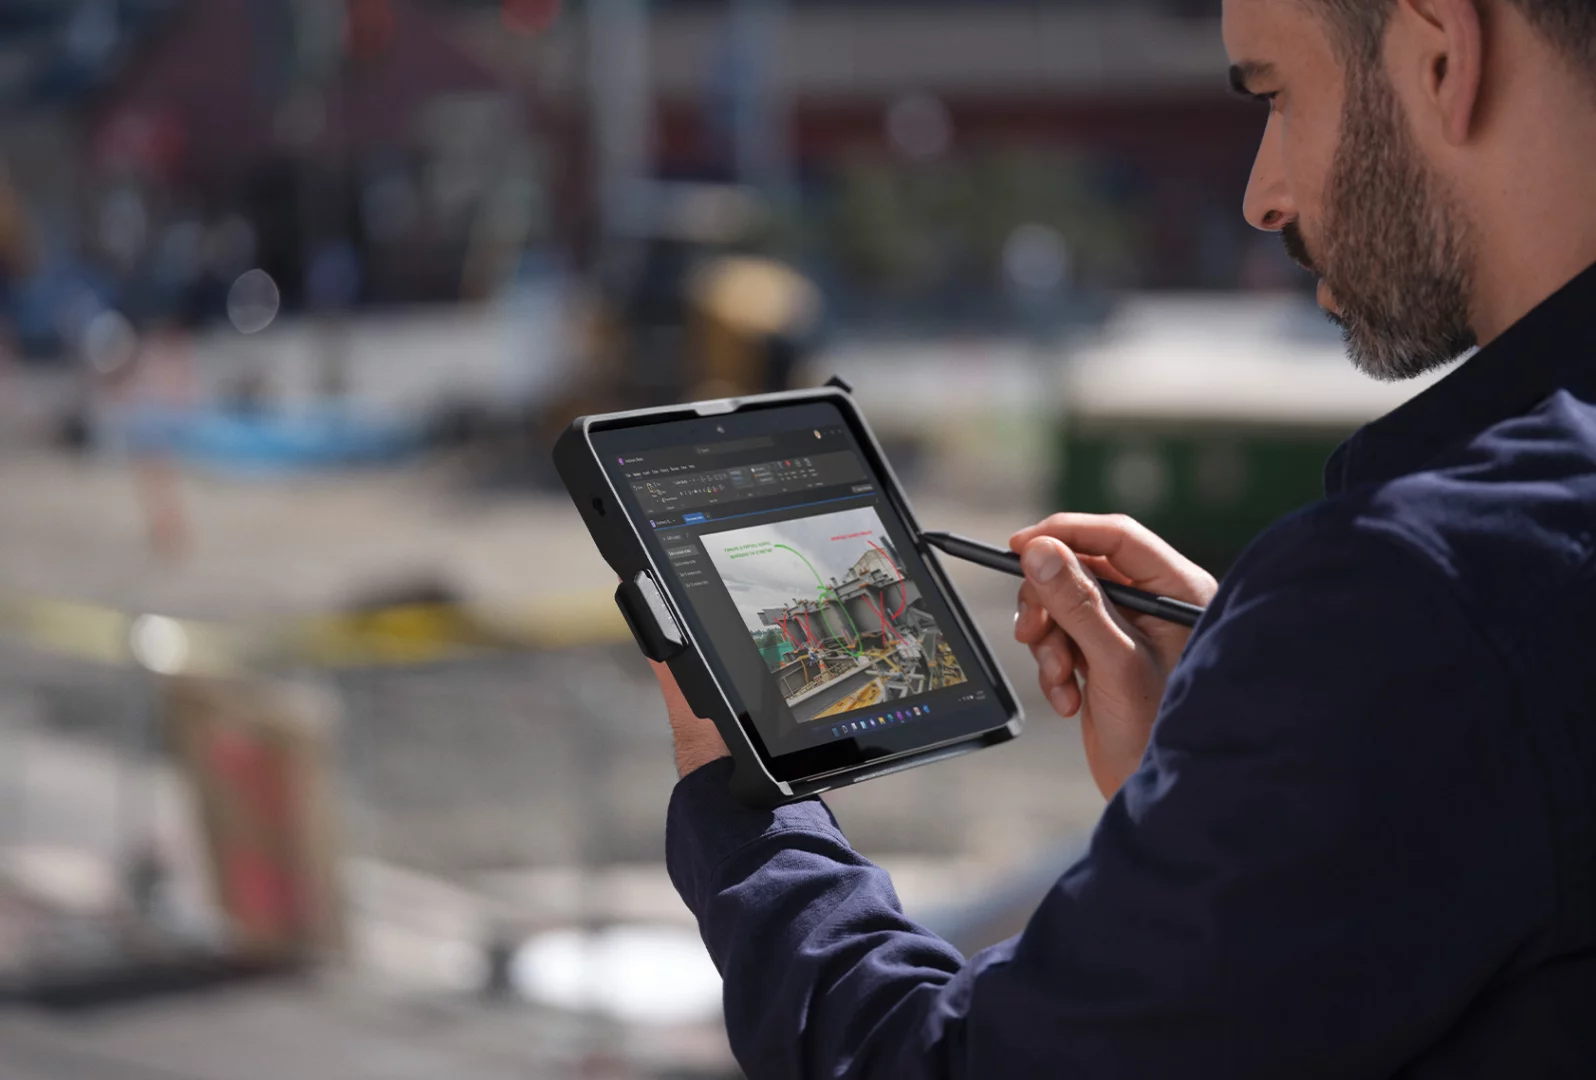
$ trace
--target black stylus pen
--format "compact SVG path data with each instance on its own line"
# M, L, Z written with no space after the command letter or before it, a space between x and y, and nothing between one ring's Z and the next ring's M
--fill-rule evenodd
M1188 627L1194 626L1204 611L1202 607L1116 583L1099 580L1099 584L1106 596L1118 606ZM926 543L952 556L1016 576L1024 576L1020 556L1016 553L950 533L933 531L920 534Z

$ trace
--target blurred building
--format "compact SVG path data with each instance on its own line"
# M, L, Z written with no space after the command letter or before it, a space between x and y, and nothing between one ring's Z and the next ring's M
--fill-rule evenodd
M555 13L533 33L512 33L514 4L435 0L435 8L457 13L460 37L488 65L526 84L566 140L564 157L589 169L597 124L593 37L587 22L632 18L637 41L627 74L652 121L642 153L653 176L753 182L772 188L782 211L771 238L827 285L828 299L845 318L860 304L922 317L1015 318L1059 307L1074 287L1234 287L1247 277L1252 248L1238 208L1261 118L1227 93L1217 3L888 0L842 4L811 0L627 4L597 0ZM775 175L752 176L738 135L752 95L779 146L764 150ZM599 186L589 182L566 207L579 220Z
M1238 205L1261 118L1227 93L1216 3L1205 0L859 0L338 0L17 0L0 13L0 104L11 113L0 148L42 224L44 280L22 322L47 335L74 288L122 308L183 309L184 318L215 317L235 262L263 266L280 286L286 310L447 301L490 295L514 277L524 251L546 250L601 277L614 269L605 240L650 202L620 180L747 184L765 199L766 212L737 247L784 259L818 282L836 322L1044 330L1082 314L1082 297L1123 287L1226 288L1283 282L1283 257L1247 234Z
M242 271L258 266L272 275L287 309L342 310L356 305L456 300L485 294L512 274L523 249L542 240L547 216L539 150L522 108L497 77L456 45L437 15L422 5L387 0L305 3L300 0L21 0L0 10L0 106L8 113L0 150L36 224L42 250L40 273L14 299L31 353L70 344L73 310L115 307L140 323L173 319L192 324L222 317L228 288Z
M471 259L496 240L521 248L533 223L527 205L536 199L524 118L495 77L459 50L426 9L385 0L313 5L269 0L208 0L186 5L166 33L132 64L97 110L92 129L96 162L104 169L134 173L178 191L201 206L233 205L255 228L259 263L281 284L287 306L346 306L362 299L388 303L453 299L470 290ZM151 160L148 132L168 132L166 152Z

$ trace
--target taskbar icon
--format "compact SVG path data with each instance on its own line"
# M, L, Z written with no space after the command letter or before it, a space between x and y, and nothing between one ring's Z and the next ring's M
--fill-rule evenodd
M920 705L892 711L877 716L844 723L831 727L833 738L839 738L894 725L905 723L931 715L931 708L927 705Z

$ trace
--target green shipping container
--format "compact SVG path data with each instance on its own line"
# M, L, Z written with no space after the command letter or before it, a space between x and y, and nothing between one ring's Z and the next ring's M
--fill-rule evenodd
M1224 571L1258 533L1283 516L1323 497L1323 466L1337 445L1361 425L1393 409L1442 374L1401 383L1381 383L1355 371L1340 340L1315 308L1294 297L1263 294L1243 297L1134 297L1125 301L1098 338L1075 346L1059 374L1054 497L1055 509L1132 515L1215 575Z
M795 651L793 646L788 642L784 640L775 646L768 646L760 648L760 652L769 668L774 669L782 665L791 654Z

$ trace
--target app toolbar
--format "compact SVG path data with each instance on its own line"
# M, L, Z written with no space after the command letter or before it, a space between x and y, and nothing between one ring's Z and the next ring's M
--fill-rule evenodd
M652 514L717 505L744 499L784 495L845 484L864 479L862 465L852 452L834 452L822 454L793 456L761 462L706 470L689 466L668 466L625 473L645 512Z

